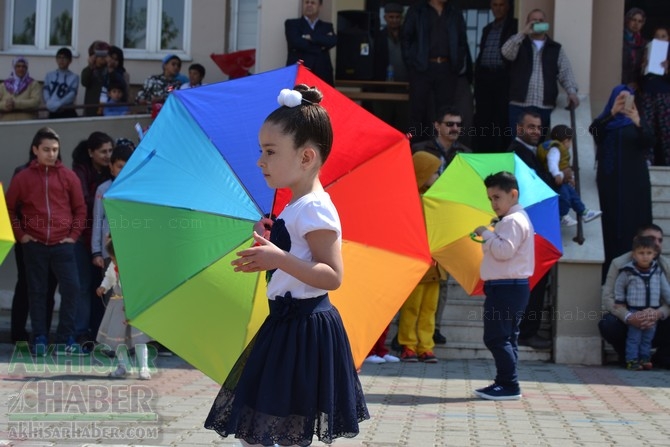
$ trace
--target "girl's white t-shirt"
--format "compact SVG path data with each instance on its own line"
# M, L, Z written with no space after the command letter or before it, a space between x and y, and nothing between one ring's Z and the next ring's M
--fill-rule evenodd
M277 218L284 221L290 237L291 245L289 253L300 259L309 261L313 260L309 246L305 238L306 234L316 230L331 230L337 233L339 245L341 249L341 225L337 211L328 193L324 191L315 191L300 198L293 203L287 205ZM300 281L277 268L268 284L267 295L269 299L273 299L277 296L283 296L289 291L292 297L298 299L313 298L325 294L327 290L315 288Z

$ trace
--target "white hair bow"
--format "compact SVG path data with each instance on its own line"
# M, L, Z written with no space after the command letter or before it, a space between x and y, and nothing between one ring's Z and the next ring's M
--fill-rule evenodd
M277 99L278 103L282 106L286 106L292 108L297 106L301 104L303 99L301 93L295 90L287 89L282 89Z

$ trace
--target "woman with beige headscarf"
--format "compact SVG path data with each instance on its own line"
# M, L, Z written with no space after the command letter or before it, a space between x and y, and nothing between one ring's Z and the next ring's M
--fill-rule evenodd
M39 83L29 76L27 59L23 57L18 57L12 61L13 70L11 74L0 86L0 120L5 121L28 120L37 118L37 108L40 104L41 90Z

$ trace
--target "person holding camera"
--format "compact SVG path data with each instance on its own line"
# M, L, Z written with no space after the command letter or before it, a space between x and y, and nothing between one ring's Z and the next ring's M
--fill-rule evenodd
M630 245L639 228L652 223L652 197L648 166L648 158L654 145L655 139L653 128L640 114L635 103L633 90L628 85L620 84L613 89L607 104L603 110L594 120L589 128L595 142L597 166L596 179L600 205L603 212L601 219L605 260L603 264L602 280L604 284L611 261L621 255L630 251Z
M551 112L555 107L558 94L558 83L568 92L569 106L576 108L580 104L577 95L578 87L569 61L561 45L557 42L548 37L549 26L544 12L539 9L533 9L527 16L526 26L518 33L509 38L502 47L501 51L503 56L510 64L510 86L509 119L511 129L515 129L518 117L522 112L532 109L541 115L543 140L550 127L550 120Z

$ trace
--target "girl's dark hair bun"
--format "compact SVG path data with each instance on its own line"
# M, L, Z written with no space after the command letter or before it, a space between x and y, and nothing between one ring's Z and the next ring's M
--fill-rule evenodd
M293 89L300 92L305 100L313 104L318 104L322 101L323 97L322 93L315 87L310 87L305 84L297 84Z

